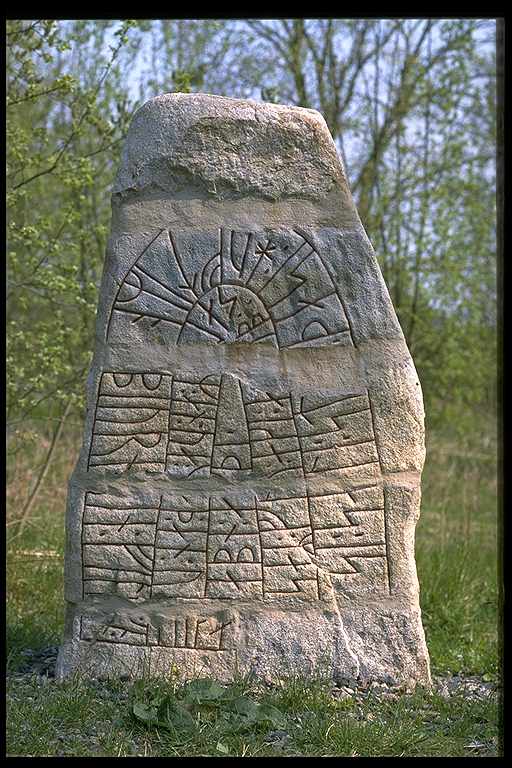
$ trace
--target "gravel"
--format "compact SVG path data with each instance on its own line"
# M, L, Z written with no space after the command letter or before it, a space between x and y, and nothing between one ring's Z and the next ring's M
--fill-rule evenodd
M446 699L456 696L463 696L471 700L485 699L497 693L500 687L495 683L487 681L480 677L459 675L443 676L432 676L432 691ZM365 687L357 688L343 686L333 689L333 696L343 699L354 697L359 700L363 700L373 695L380 698L397 699L405 693L410 693L407 689L390 686L384 683L374 682Z
M477 676L467 676L461 675L441 676L432 676L432 691L447 699L460 695L473 700L484 699L496 694L500 687L494 682L487 681ZM36 674L44 683L55 677L55 668L59 646L48 646L38 650L28 649L21 651L24 661L11 676L16 677L22 677ZM333 688L332 694L335 698L346 699L354 697L358 700L363 700L371 696L376 696L380 698L395 699L408 692L406 689L390 686L384 683L374 682L367 686L354 688L347 686L340 686Z
M26 649L22 651L24 661L18 668L13 677L38 674L37 675L49 678L55 678L55 669L59 647L57 646L48 646L39 650Z
M436 693L437 693L445 698L449 698L454 695L462 695L470 699L484 699L497 693L500 687L495 683L483 680L482 678L475 676L465 676L456 675L449 677L433 676L433 687Z

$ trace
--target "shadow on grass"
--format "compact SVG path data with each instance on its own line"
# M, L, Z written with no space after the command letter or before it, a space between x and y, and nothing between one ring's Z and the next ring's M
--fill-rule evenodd
M7 601L6 624L7 670L10 674L20 669L27 660L23 652L30 651L36 652L46 647L60 644L63 629L64 611L63 580L63 562L61 558L33 559L29 556L22 556L19 551L10 553L7 562Z

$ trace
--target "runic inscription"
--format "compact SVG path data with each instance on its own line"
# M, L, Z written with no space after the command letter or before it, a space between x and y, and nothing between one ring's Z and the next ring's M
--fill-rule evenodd
M326 264L306 235L296 230L266 234L221 228L217 233L187 233L162 230L148 244L124 277L112 304L107 330L108 340L125 339L137 327L145 338L172 344L238 342L267 342L281 349L322 346L326 344L354 345L350 325L340 296Z
M225 650L230 646L229 630L232 620L223 621L214 616L181 615L166 619L156 626L146 616L134 617L122 612L107 622L88 616L82 616L80 620L80 639L86 642L93 643L121 644L144 647L152 646L168 648L178 648L216 651Z
M196 380L191 377L178 377L174 376L171 393L169 427L169 441L167 447L166 466L177 474L205 474L211 469L219 400L220 376L211 376Z
M376 473L380 469L369 392L308 394L261 392L228 374L197 377L189 374L177 375L158 373L135 374L125 373L102 373L93 428L89 468L104 467L126 471L132 467L165 472L180 477L197 477L215 475L233 480L259 476L272 478L328 476L344 477L359 469Z
M344 492L270 499L251 493L235 497L228 495L213 497L197 494L160 496L155 506L124 502L118 506L100 494L88 493L85 499L82 542L83 596L115 594L133 601L170 598L197 599L205 598L266 600L281 596L322 599L322 573L343 589L343 581L356 579L360 587L376 591L390 588L383 489L377 484Z
M171 380L170 375L146 373L114 373L104 372L101 378L94 419L94 428L88 463L88 467L123 467L142 464L145 468L165 469Z

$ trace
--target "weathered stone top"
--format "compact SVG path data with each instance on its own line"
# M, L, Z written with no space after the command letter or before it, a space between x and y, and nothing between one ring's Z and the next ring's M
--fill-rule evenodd
M350 207L356 223L358 219L336 149L324 119L316 110L201 94L170 93L153 98L142 106L135 114L125 143L121 165L114 187L114 194L153 192L157 190L179 195L232 199L249 196L272 200L291 198L324 200L335 190L346 195L343 204Z

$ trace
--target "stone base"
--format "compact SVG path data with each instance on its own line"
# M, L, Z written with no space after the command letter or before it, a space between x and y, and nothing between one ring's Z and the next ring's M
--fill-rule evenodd
M57 664L57 678L62 680L74 673L95 679L135 679L147 676L168 677L176 673L182 680L208 676L228 683L244 675L267 681L298 676L331 678L336 684L365 685L373 681L394 685L430 685L428 655L420 649L425 648L420 613L391 608L363 606L343 609L343 620L336 607L308 605L308 628L305 627L303 612L285 607L250 606L231 608L206 601L184 612L182 608L140 609L114 607L109 614L100 609L82 614L77 606L69 606L71 635L61 647Z

